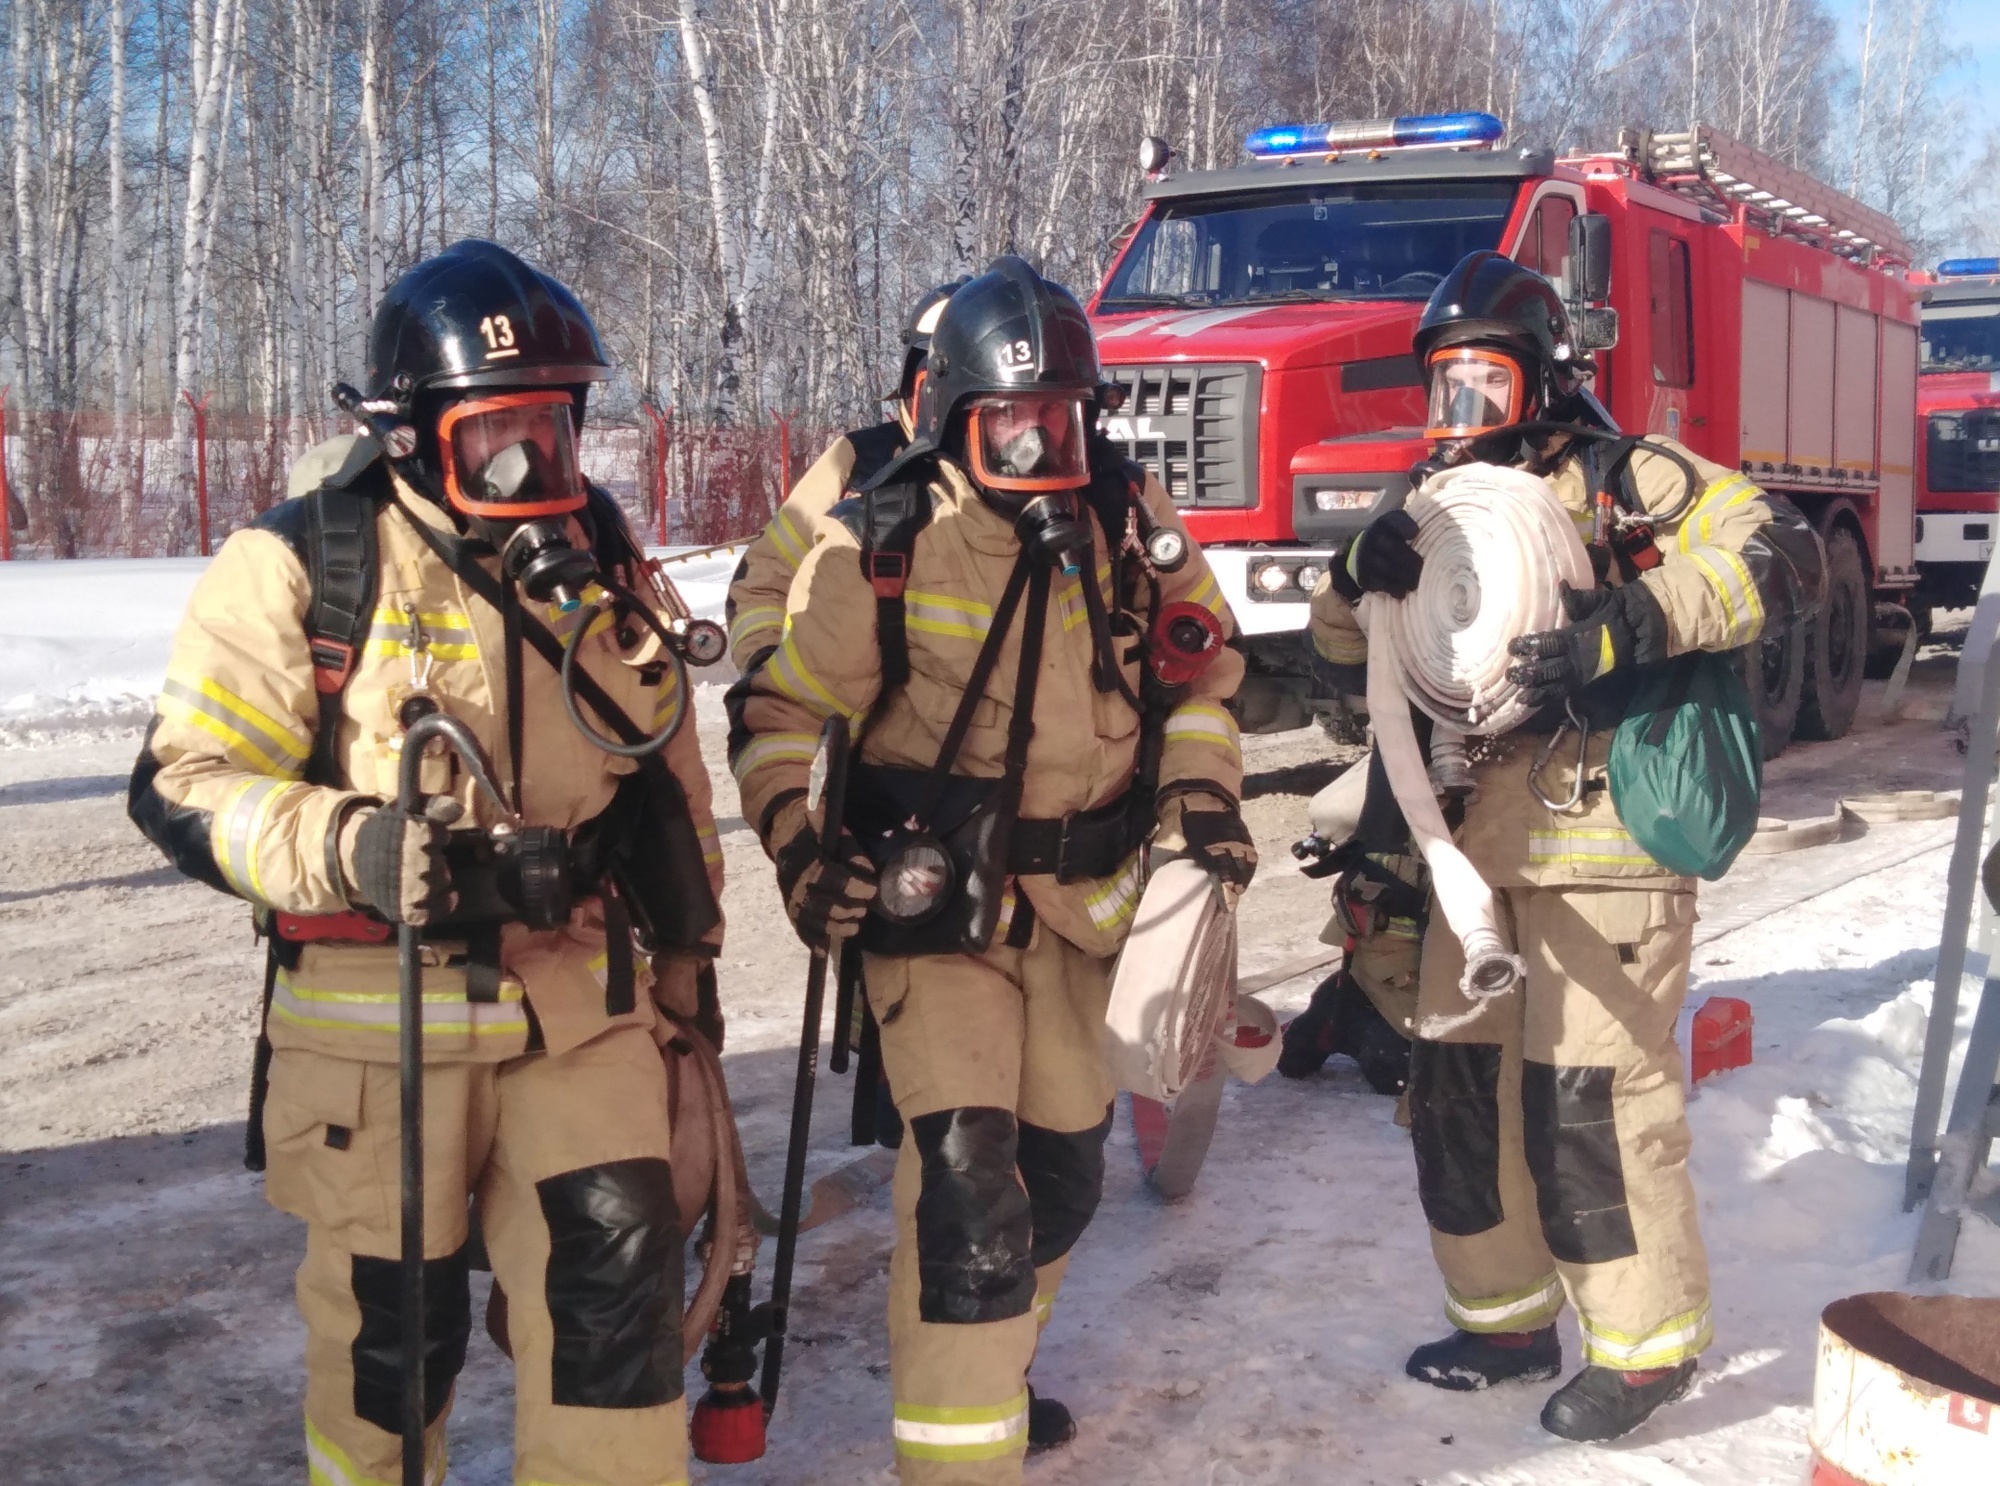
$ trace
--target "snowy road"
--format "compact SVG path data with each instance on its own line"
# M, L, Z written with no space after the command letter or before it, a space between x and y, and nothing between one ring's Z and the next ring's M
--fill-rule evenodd
M1080 1247L1034 1378L1082 1418L1077 1444L1028 1468L1036 1486L1238 1486L1242 1483L1763 1486L1800 1480L1817 1309L1836 1295L1900 1285L1915 1225L1899 1213L1903 1148L1937 931L1945 848L1936 822L1878 827L1857 841L1744 865L1703 895L1705 916L1720 921L1740 902L1779 902L1842 853L1908 859L1784 907L1697 950L1697 995L1741 995L1757 1012L1756 1064L1703 1085L1693 1101L1696 1177L1714 1264L1718 1338L1693 1397L1611 1451L1560 1446L1535 1426L1540 1389L1446 1397L1400 1377L1403 1354L1444 1330L1404 1133L1344 1062L1309 1081L1231 1087L1209 1164L1189 1201L1164 1209L1142 1189L1128 1132L1114 1134L1109 1189L1097 1223ZM0 1151L0 1390L10 1484L301 1480L299 1331L288 1296L301 1237L236 1163L257 970L240 906L170 876L122 818L122 784L134 743L127 738L0 750ZM787 1391L764 1463L694 1471L701 1482L797 1486L890 1480L883 1297L891 1227L881 1197L805 1238ZM733 933L722 984L731 1019L729 1065L760 1190L775 1192L803 958L778 922L768 869L748 832L725 825ZM1304 797L1331 773L1324 745L1307 733L1252 741L1252 819L1267 867L1245 904L1246 971L1286 963L1314 947L1325 891L1291 874L1283 845L1302 829ZM1789 755L1772 770L1770 808L1805 817L1860 786L1954 785L1957 761L1934 726L1920 720ZM454 1423L454 1481L495 1486L509 1480L506 1364L477 1336ZM2000 1295L2000 1234L1975 1219L1960 1250L1957 1288ZM845 1080L823 1080L813 1174L843 1163ZM720 720L713 693L703 696L703 741L717 754ZM1303 1003L1308 979L1272 993L1283 1010Z

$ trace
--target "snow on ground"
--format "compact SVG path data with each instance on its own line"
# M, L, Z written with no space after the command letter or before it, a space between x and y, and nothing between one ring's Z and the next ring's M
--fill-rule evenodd
M0 742L38 741L143 724L167 665L173 634L206 558L0 563ZM736 549L669 563L666 569L697 616L720 619ZM690 549L653 549L662 557Z

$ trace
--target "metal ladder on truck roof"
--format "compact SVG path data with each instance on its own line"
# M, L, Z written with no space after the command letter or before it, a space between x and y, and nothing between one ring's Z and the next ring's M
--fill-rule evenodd
M1971 1189L1990 1159L1994 1139L2000 1135L2000 942L1991 913L1978 912L1982 835L2000 842L2000 796L1993 791L2000 741L2000 553L1989 561L1959 664L1952 713L1968 720L1967 750L1956 837L1948 871L1946 899L1934 989L1914 1110L1904 1208L1925 1207L1908 1276L1910 1283L1942 1281L1950 1276L1964 1213L1971 1209L2000 1224L2000 1201L1974 1202ZM1938 1134L1953 1047L1967 944L1975 914L1981 919L1986 976L1943 1138Z
M1620 133L1621 151L1639 166L1650 182L1719 209L1727 217L1738 204L1821 239L1829 250L1868 266L1884 258L1907 267L1914 251L1893 219L1809 175L1708 126L1697 125L1691 130L1673 133L1628 130Z

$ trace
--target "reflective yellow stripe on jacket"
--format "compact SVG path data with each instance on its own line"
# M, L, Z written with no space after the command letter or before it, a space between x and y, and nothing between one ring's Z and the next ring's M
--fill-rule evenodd
M271 1008L274 1015L292 1025L323 1030L394 1034L400 1026L399 993L393 990L379 992L323 989L300 984L291 972L280 969L276 978ZM528 1031L520 983L502 982L495 1002L473 1002L463 990L426 992L422 995L424 1034L464 1036L517 1035Z
M276 777L295 778L302 774L309 754L309 742L285 724L273 718L211 679L169 671L159 701L160 711L217 738L234 762L259 773Z

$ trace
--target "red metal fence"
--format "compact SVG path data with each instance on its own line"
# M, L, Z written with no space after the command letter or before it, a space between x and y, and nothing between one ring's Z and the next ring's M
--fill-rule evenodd
M112 414L99 411L20 414L0 393L0 559L203 554L286 496L287 475L296 458L312 445L349 427L341 418L291 419L211 412L194 398L180 421L168 415L130 416L121 429ZM758 531L806 464L816 457L821 440L783 421L728 429L680 422L672 413L644 409L632 424L590 424L581 437L582 462L589 476L613 493L647 541L708 546Z

